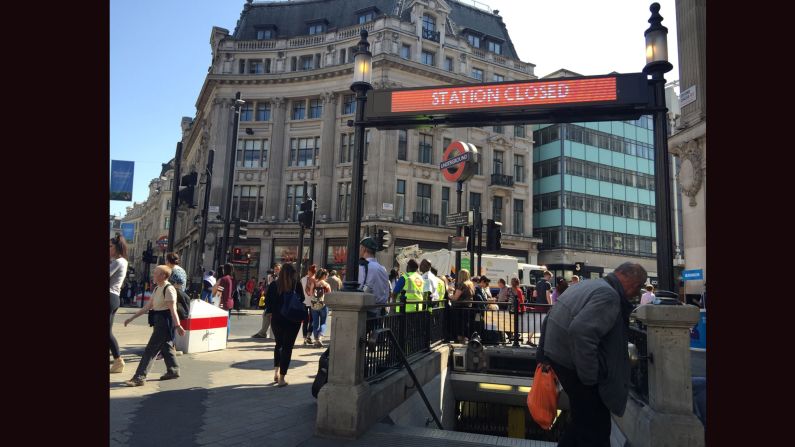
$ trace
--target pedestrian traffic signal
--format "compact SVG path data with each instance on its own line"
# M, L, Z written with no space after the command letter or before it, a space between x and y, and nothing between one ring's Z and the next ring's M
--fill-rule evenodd
M389 231L381 229L378 229L376 236L376 241L378 245L378 249L379 251L387 249L391 244L391 235Z
M198 182L198 176L197 172L191 172L191 173L182 177L180 183L180 189L178 193L178 200L177 207L181 204L187 204L189 208L196 208L198 205L198 195L196 192L195 188Z
M298 220L301 225L306 228L310 228L313 226L314 200L310 198L305 201L300 206L300 211L298 215Z
M487 219L487 250L492 251L501 249L501 231L502 223L495 221L492 219Z
M235 261L241 260L242 256L242 249L240 248L234 248L233 251L233 255L232 260Z

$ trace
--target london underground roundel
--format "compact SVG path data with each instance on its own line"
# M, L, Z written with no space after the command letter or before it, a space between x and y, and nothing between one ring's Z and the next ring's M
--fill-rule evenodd
M467 180L475 174L478 152L476 147L472 144L456 140L451 143L446 149L443 155L440 165L440 169L445 179L450 182L462 182Z

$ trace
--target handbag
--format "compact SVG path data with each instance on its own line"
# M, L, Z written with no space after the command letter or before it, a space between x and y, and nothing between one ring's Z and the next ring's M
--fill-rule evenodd
M538 363L533 378L533 383L527 398L527 405L533 419L539 426L545 430L549 430L552 426L557 416L558 402L558 380L554 371L550 365L545 363Z
M311 306L313 310L317 311L321 311L325 306L324 300L322 298L315 300L313 299L311 302Z
M265 295L264 293L259 297L258 306L260 308L264 308L265 306Z
M280 312L281 316L290 321L296 323L302 322L307 316L305 305L294 290L283 292L283 303Z

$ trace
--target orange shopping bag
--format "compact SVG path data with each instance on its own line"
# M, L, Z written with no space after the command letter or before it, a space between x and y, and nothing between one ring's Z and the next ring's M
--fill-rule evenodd
M553 370L549 364L538 363L536 368L532 386L527 398L527 406L534 421L541 427L546 430L550 429L557 415L558 401L558 380Z

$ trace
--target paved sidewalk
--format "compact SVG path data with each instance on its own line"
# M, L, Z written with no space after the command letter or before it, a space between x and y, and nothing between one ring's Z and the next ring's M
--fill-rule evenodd
M295 446L313 437L317 402L311 395L310 388L317 370L317 360L325 348L304 347L299 335L287 379L290 385L278 389L273 383L273 341L248 338L260 327L261 311L252 310L241 316L232 315L232 332L226 350L178 356L182 375L179 379L160 382L159 377L166 371L163 360L156 361L143 387L126 387L122 382L132 377L151 332L143 315L125 329L122 322L138 309L121 307L115 318L114 331L127 364L122 374L109 374L110 390L110 446L135 446L162 445L179 446L210 445L227 446L264 445Z

